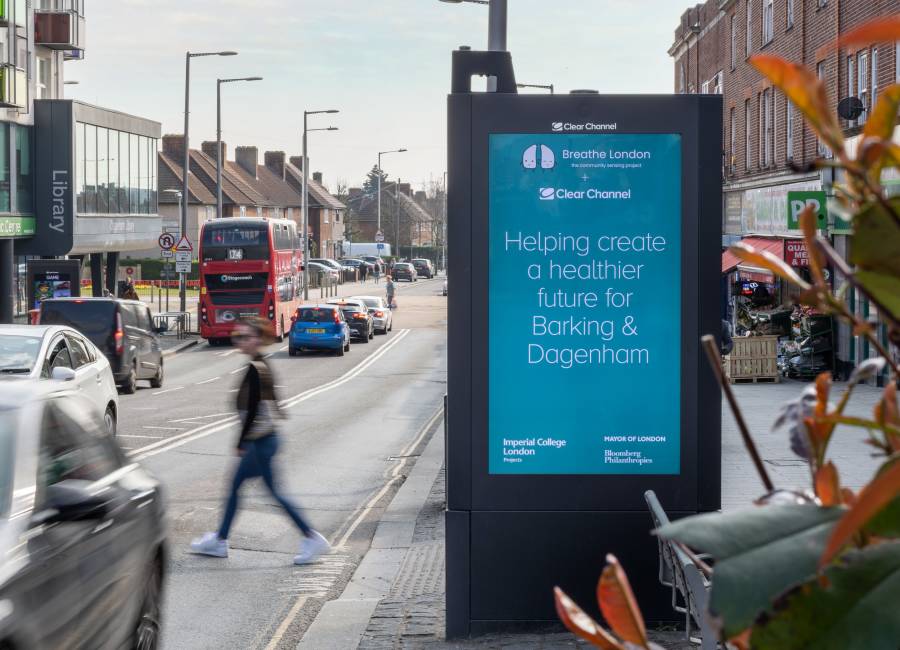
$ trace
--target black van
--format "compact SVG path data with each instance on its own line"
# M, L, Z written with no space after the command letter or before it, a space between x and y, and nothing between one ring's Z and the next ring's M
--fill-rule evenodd
M108 358L116 383L124 394L135 393L137 379L149 379L151 387L160 388L163 382L163 359L157 335L162 330L155 327L148 307L140 301L124 300L112 298L56 298L42 301L40 311L40 324L67 325L79 331L91 340Z

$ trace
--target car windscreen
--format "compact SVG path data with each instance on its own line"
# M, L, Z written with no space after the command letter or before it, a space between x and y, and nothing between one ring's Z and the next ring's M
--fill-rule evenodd
M36 364L41 346L41 338L28 336L0 334L0 375L21 374L28 374Z
M298 316L296 320L300 322L327 323L334 322L334 313L332 309L312 308L302 308L298 310Z
M380 298L368 298L366 299L362 299L365 304L368 308L378 308L382 306Z
M109 339L115 328L115 302L106 300L73 300L71 301L46 301L42 303L40 317L41 324L67 325L79 331L101 349L105 349Z
M399 263L395 264L395 269L404 270L408 270L411 266L410 264L406 263Z
M256 260L269 259L269 241L268 226L264 224L215 224L204 227L202 239L203 257L204 261L230 260L234 261L245 260Z

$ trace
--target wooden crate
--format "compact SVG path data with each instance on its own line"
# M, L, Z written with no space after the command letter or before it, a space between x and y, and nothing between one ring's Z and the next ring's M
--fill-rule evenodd
M777 359L778 341L778 336L765 336L733 337L734 348L728 357L732 359L751 359L766 358Z
M734 346L732 352L725 357L725 374L734 384L736 380L744 381L755 379L765 379L777 381L779 374L777 362L778 336L752 336L750 337L737 337L733 338Z

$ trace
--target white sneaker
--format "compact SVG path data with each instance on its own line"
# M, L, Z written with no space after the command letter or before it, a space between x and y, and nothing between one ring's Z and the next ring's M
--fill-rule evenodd
M327 540L318 531L312 531L311 536L302 539L299 552L294 558L294 564L300 565L313 563L319 556L328 552L331 547Z
M198 554L206 555L215 557L228 558L228 544L227 540L219 539L216 533L212 532L207 532L202 537L195 539L191 542L191 547L192 551Z

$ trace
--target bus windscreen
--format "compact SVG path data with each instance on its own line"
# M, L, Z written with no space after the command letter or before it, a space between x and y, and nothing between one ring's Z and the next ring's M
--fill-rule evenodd
M258 260L269 259L269 243L268 228L267 224L251 225L236 225L217 224L205 226L203 234L202 243L204 261L229 260Z

